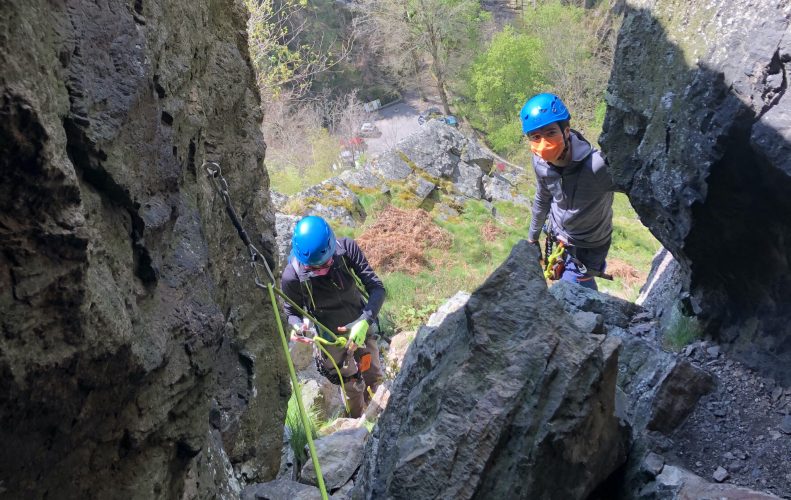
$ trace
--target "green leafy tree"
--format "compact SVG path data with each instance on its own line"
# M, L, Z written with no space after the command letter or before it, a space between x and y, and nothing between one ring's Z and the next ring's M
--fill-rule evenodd
M541 40L529 35L516 33L512 26L507 26L503 31L495 35L487 51L473 65L470 76L474 99L479 111L483 114L496 119L512 120L522 103L539 88L544 85L544 76L546 72L546 63L543 54L543 44Z
M442 103L445 113L449 114L448 81L455 68L477 40L479 24L486 17L486 13L482 11L478 0L368 0L367 6L376 27L374 31L386 54L390 54L389 63L397 72L405 72L417 79L426 61Z
M571 110L574 127L581 130L590 138L595 138L601 125L603 95L611 62L610 46L616 21L604 2L600 8L587 10L555 0L546 0L532 8L525 9L521 23L515 27L508 27L494 36L485 51L479 55L466 75L464 92L469 101L462 109L472 124L486 133L488 144L498 152L520 160L529 158L529 150L522 145L518 114L519 109L530 96L540 92L552 92L561 96Z
M244 0L250 14L248 22L248 36L251 59L255 68L258 85L265 98L273 97L278 98L285 92L291 99L298 98L306 94L314 77L335 65L346 57L350 51L353 35L346 41L329 40L321 36L317 37L309 33L311 25L309 19L312 7L307 0ZM332 52L332 47L337 47L336 53Z

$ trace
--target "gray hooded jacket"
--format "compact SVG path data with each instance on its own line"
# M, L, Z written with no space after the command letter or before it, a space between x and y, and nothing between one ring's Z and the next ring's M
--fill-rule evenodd
M534 154L533 164L537 180L537 186L532 211L532 218L528 238L537 242L544 224L549 214L549 225L555 233L572 245L584 248L591 248L601 246L610 240L612 232L612 213L613 193L616 189L603 158L577 131L571 131L572 162L564 167L555 167Z

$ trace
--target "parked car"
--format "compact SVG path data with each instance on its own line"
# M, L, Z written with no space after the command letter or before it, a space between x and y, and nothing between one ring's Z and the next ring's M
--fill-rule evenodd
M360 136L366 138L374 138L379 137L382 135L380 130L378 129L374 123L370 122L364 122L360 127Z
M341 139L339 143L342 148L354 151L364 151L368 148L363 137L359 136L354 136L346 139Z
M455 116L451 115L447 115L443 117L442 116L441 120L448 125L454 127L458 127L458 122Z

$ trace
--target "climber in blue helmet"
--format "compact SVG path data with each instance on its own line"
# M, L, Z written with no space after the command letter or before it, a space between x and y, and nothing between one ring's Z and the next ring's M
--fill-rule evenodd
M378 329L377 316L385 298L385 290L382 282L371 267L362 251L355 241L349 238L336 238L331 227L322 217L306 216L298 221L294 229L289 263L282 274L281 287L284 293L329 329L349 338L346 347L327 345L326 349L340 369L351 417L356 418L361 415L370 392L374 393L381 381L382 373L376 336ZM305 333L310 327L294 307L286 302L284 309L295 340L306 341ZM314 355L319 371L337 386L341 383L332 363L314 346ZM354 274L359 279L368 295L367 302L358 286Z
M611 242L613 193L616 188L609 173L606 160L580 133L570 128L571 113L559 97L550 93L542 93L530 98L521 109L520 116L523 131L529 142L533 155L533 164L537 182L528 237L529 242L537 245L542 228L546 227L548 237L563 243L567 250L562 257L562 264L553 278L574 282L591 289L597 289L595 277L603 275Z

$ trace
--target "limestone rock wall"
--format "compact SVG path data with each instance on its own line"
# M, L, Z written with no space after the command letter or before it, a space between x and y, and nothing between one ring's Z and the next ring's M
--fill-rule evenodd
M151 1L11 0L3 2L0 24L0 248L0 486L12 498L145 498L208 497L238 490L238 479L273 479L278 467L287 379L271 313L249 279L247 257L200 167L205 159L221 162L246 226L266 253L272 254L274 225L263 161L265 147L260 131L259 100L248 58L244 5L230 0Z
M627 0L607 95L608 109L601 142L619 185L627 191L642 220L678 261L682 274L689 276L689 307L707 324L708 332L746 362L789 383L791 376L791 199L791 100L786 97L788 64L791 59L789 40L791 2L754 0Z
M624 461L629 444L629 430L615 414L615 391L620 343L615 339L576 330L571 319L549 293L537 262L539 253L524 241L517 244L509 257L466 302L421 329L407 353L391 392L391 397L367 445L365 456L352 497L357 499L458 498L584 499Z

